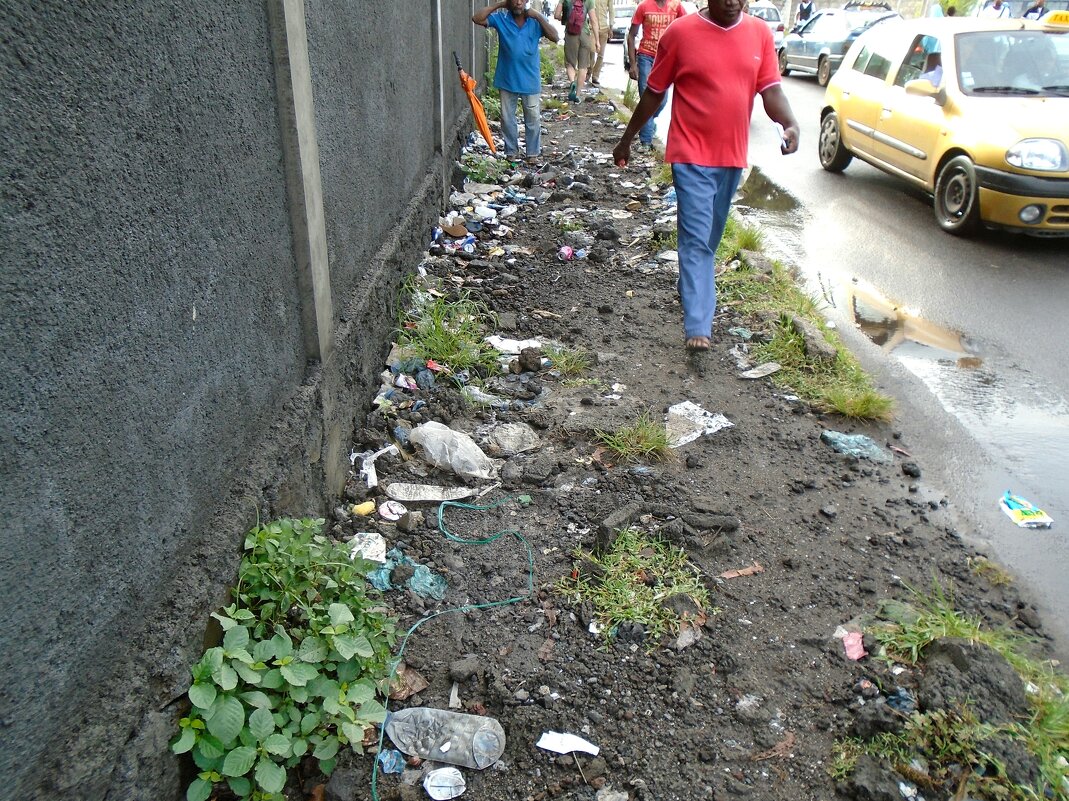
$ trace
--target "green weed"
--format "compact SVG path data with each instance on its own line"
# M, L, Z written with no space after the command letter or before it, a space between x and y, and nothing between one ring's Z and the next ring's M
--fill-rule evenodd
M654 168L651 174L651 180L660 185L673 185L672 165L668 163L663 162Z
M593 361L592 355L587 351L581 348L567 348L555 346L547 346L544 353L550 360L554 369L564 378L574 378L581 375L590 367Z
M544 108L555 111L563 109L567 107L567 104L560 100L555 98L548 98L543 101Z
M746 266L725 272L716 279L721 304L734 306L744 314L766 318L772 313L780 315L771 325L771 341L755 343L751 354L757 362L776 361L783 368L771 377L777 385L790 388L801 397L822 410L857 419L887 420L892 416L893 402L874 389L869 378L835 333L824 328L822 318L813 299L800 290L786 271L777 265L771 276L758 275ZM833 361L815 360L807 354L803 338L795 329L789 318L794 314L813 321L838 352ZM738 251L738 242L748 238L745 227L729 223L731 237L726 233L717 258L726 258Z
M627 108L633 112L637 105L639 97L637 82L629 80L626 86L622 99L622 104Z
M365 729L385 720L386 710L376 698L387 691L388 662L396 635L395 625L365 593L365 573L371 563L351 559L345 547L322 534L324 519L280 520L253 528L246 536L233 603L214 616L225 632L220 646L209 648L191 670L193 680L187 694L192 708L169 746L175 754L190 753L199 772L185 793L188 801L205 801L222 782L237 798L255 801L282 801L288 769L311 755L325 774L331 774L339 751L346 746L361 754Z
M482 155L475 153L464 153L461 158L461 164L469 179L476 182L494 184L499 183L510 167L509 162L489 155Z
M418 294L409 286L408 297L423 301L414 304L401 321L398 340L400 345L408 348L416 355L424 359L432 359L457 371L472 369L493 373L497 368L499 353L484 341L485 332L494 324L494 316L484 304L475 300L465 290L453 299Z
M678 247L678 231L674 228L670 233L661 235L655 235L651 240L654 250L659 252L665 250L676 250Z
M614 432L596 431L596 440L610 451L625 461L647 460L664 461L673 456L665 427L653 419L648 411L641 414L635 423L621 428Z
M1012 576L1007 571L997 564L982 556L968 558L968 562L971 572L975 575L985 579L993 586L1010 586L1013 582Z
M894 622L872 628L871 633L882 644L886 657L914 663L923 657L925 648L939 638L952 637L987 645L1002 655L1026 683L1032 714L1028 721L996 729L983 728L971 710L959 710L939 718L936 712L914 718L907 730L909 748L923 749L949 764L978 764L991 769L970 780L969 790L981 798L1004 799L1030 799L1053 797L1069 801L1069 766L1062 760L1069 751L1069 678L1055 671L1051 661L1037 660L1028 653L1030 640L1006 629L984 629L978 619L956 610L952 592L933 580L932 590L926 594L910 587L914 600L910 615L902 615ZM1037 789L1011 784L997 763L983 752L983 742L996 733L1021 741L1037 760L1042 776L1042 786Z
M611 547L600 556L576 552L575 557L595 565L593 572L585 565L577 565L571 576L558 582L558 591L573 604L591 603L596 621L602 626L606 644L611 640L617 626L622 623L640 623L645 629L650 649L655 648L662 636L678 633L682 620L667 601L676 596L689 597L702 611L709 608L709 597L698 570L688 560L684 551L632 527L619 531Z

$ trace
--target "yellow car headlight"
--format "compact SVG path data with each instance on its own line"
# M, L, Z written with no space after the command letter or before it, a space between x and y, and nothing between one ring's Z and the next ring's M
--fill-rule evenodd
M1006 152L1006 160L1009 164L1019 168L1042 171L1064 171L1069 169L1069 153L1063 143L1054 139L1034 138L1020 141Z

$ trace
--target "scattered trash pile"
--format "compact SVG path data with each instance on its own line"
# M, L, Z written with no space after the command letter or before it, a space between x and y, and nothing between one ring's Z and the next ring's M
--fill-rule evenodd
M917 754L892 768L874 743L901 735L904 749L959 710L955 700L1008 677L971 673L954 692L929 666L987 660L961 645L937 644L908 661L877 633L910 617L903 607L835 626L871 603L925 582L935 564L989 617L1035 614L1011 587L989 587L969 572L943 497L919 484L920 469L903 448L850 432L768 383L779 364L753 364L748 344L759 334L728 312L730 331L716 333L707 369L720 370L715 380L683 363L675 302L674 190L613 166L611 108L585 104L581 112L543 112L559 151L531 169L500 164L494 183L468 180L452 192L407 293L410 310L383 367L379 391L350 456L353 470L343 505L336 507L334 535L349 542L352 556L375 564L368 577L409 630L399 656L369 788L366 761L339 761L324 799L485 797L521 801L636 801L747 796L784 801L815 797L946 799L989 762L963 756L956 766ZM610 450L604 439L644 415L662 429L669 455L655 465ZM563 369L569 352L581 348L591 356L590 369L577 375ZM1000 755L1021 757L1012 738L1002 738ZM465 152L483 157L487 145L472 138ZM1033 777L1023 756L1014 780Z

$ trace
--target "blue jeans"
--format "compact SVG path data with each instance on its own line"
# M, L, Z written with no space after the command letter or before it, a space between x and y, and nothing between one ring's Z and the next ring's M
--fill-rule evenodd
M523 110L526 150L527 156L536 156L540 154L541 121L540 116L540 94L521 95L499 88L501 107L502 134L504 139L506 156L518 155L517 101L522 103Z
M672 169L677 198L677 225L679 274L678 289L683 310L685 338L711 336L716 304L715 269L716 265L715 255L726 225L733 197L741 179L742 169L729 167L708 167L690 164L674 163Z
M636 58L638 73L638 91L640 99L646 89L649 75L652 70L655 58L644 54L637 54ZM639 137L641 144L651 145L654 137L656 119L664 108L667 101L667 93L657 110L643 126L640 130Z

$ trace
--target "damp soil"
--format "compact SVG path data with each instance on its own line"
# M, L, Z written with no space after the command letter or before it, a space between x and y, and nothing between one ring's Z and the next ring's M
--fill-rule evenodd
M663 200L667 187L649 185L655 157L638 153L625 171L608 158L619 135L611 103L587 102L566 112L546 111L543 162L516 179L518 191L549 196L503 221L513 233L498 238L490 225L477 234L477 253L429 255L424 266L444 287L465 289L496 312L502 337L551 340L596 354L585 385L564 382L551 370L528 372L486 387L516 401L508 412L466 405L448 381L406 396L425 403L388 417L372 412L353 449L380 449L396 428L436 420L477 437L502 422L528 422L540 437L536 449L503 459L500 485L476 501L494 507L484 511L448 507L443 524L456 537L477 541L500 531L517 532L531 547L533 572L522 540L510 533L487 544L459 544L441 533L436 506L412 504L425 518L410 531L340 513L332 524L339 537L374 527L403 552L446 577L449 589L441 603L401 590L383 594L405 631L432 612L526 596L519 602L439 616L421 624L407 640L402 660L430 683L424 690L389 707L448 707L454 682L462 711L499 720L508 740L499 764L481 771L464 769L468 798L524 801L550 799L830 799L842 792L898 797L887 771L869 770L860 780L888 786L838 789L827 772L834 740L857 730L859 715L877 700L858 688L918 688L923 668L893 674L875 657L848 661L836 627L875 612L886 599L911 600L909 587L952 586L957 606L992 626L1007 625L1044 641L1035 610L1015 586L993 587L970 571L969 527L938 487L939 465L903 465L915 461L897 453L894 464L880 465L838 455L819 440L824 429L865 433L908 454L912 434L894 424L861 424L813 410L770 382L740 380L729 327L761 325L719 308L709 352L693 356L684 351L674 262L658 258L650 234L673 214ZM569 605L556 586L574 571L576 549L593 550L623 522L682 546L701 571L713 602L699 640L681 650L648 641L638 629L607 644L588 630L589 610ZM686 400L727 417L734 426L690 442L664 463L615 464L597 448L593 433L633 421L643 410L660 419L668 406ZM378 488L370 491L354 477L345 504L381 496L391 481L460 485L455 475L429 468L416 458L381 457ZM325 789L327 799L371 799L372 759L348 754ZM599 755L556 755L534 745L545 731L576 733L600 747ZM415 768L403 776L378 774L379 798L426 798ZM560 261L556 254L565 243L589 251L585 260ZM552 215L563 212L585 230L565 233ZM718 575L756 563L764 572L728 579ZM563 100L567 90L558 84L545 92Z

